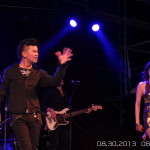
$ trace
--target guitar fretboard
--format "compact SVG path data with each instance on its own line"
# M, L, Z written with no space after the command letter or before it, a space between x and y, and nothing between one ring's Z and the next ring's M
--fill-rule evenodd
M76 111L71 113L63 114L63 117L66 119L70 117L77 116L75 115L83 114L89 111L87 110L89 109L84 109L82 110Z

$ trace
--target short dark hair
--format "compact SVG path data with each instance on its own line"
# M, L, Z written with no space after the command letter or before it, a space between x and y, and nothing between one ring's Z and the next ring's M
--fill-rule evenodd
M143 72L142 73L142 81L149 81L149 76L150 78L149 73L150 72L148 72L150 68L150 60L146 65Z
M25 45L26 46L38 46L38 43L36 39L32 38L27 38L29 39L25 39L21 41L20 42L17 48L17 54L19 59L23 58L22 57L22 53Z

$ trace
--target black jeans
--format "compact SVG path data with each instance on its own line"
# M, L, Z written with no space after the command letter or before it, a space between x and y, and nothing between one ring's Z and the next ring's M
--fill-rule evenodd
M15 136L19 146L20 150L36 150L38 149L39 141L40 132L41 126L41 122L38 116L37 115L29 114L18 115L12 114L12 117L11 117L13 121L12 128L14 132Z

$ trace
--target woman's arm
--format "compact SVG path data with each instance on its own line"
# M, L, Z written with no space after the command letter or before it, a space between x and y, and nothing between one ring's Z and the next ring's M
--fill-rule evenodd
M144 82L140 82L138 85L136 93L136 97L135 108L135 118L136 126L136 130L140 132L143 132L144 129L140 122L140 114L141 100L144 92L144 88L145 84Z

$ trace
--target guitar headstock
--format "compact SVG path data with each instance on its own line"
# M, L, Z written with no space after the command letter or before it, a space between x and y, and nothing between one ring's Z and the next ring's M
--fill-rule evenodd
M92 104L91 108L93 111L97 111L98 109L102 110L104 108L100 105L96 105Z

